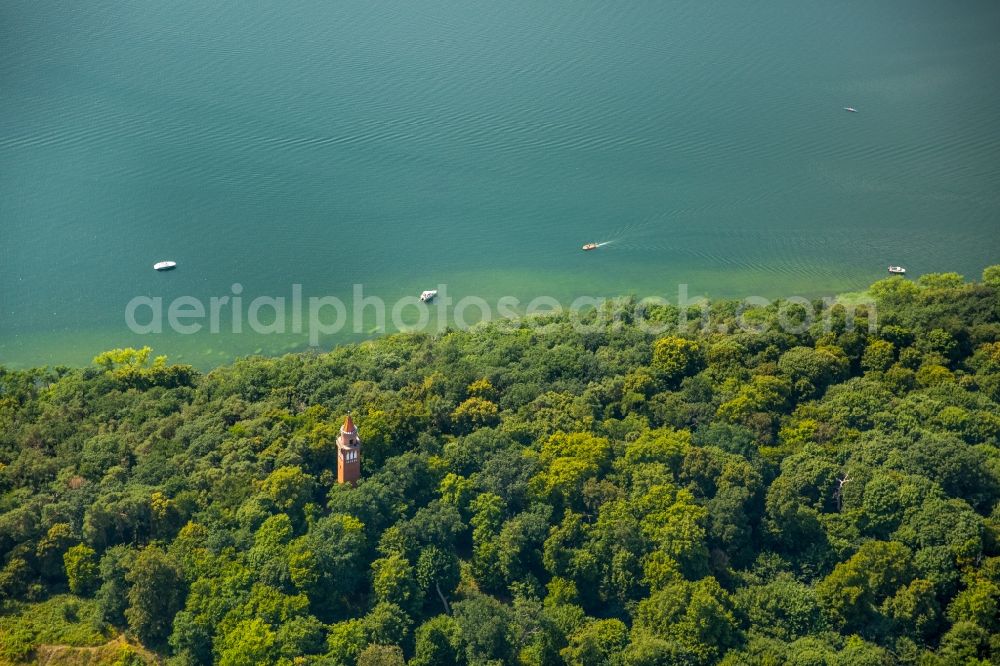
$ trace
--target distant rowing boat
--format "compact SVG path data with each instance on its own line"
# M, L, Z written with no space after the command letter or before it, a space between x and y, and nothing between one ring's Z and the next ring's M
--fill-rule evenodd
M170 270L176 267L176 262L172 261L162 261L154 264L153 266L154 270L161 271L165 271Z
M856 108L852 107L843 107L845 111L853 113L857 113L858 112Z

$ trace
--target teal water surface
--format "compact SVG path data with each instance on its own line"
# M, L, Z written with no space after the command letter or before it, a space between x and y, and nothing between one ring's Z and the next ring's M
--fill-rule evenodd
M288 0L281 3L6 0L0 29L0 364L83 364L104 348L147 344L172 358L208 367L241 354L278 352L308 346L307 333L235 333L224 312L220 332L136 334L125 325L125 307L135 296L208 300L241 285L245 303L258 296L289 297L294 283L308 296L337 296L349 305L354 284L389 303L443 283L455 299L550 296L566 304L578 296L661 295L675 300L679 283L704 296L814 296L858 289L883 276L888 263L904 263L913 274L952 269L973 277L986 265L1000 261L1000 5L994 2L774 0L764 3L424 0ZM380 333L368 319L342 335L321 338L323 345ZM158 259L177 260L178 270L161 274L150 269ZM580 252L589 241L612 241L595 252Z

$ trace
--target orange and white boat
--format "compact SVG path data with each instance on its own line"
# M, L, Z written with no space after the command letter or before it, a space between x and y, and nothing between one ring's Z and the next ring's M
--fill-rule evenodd
M587 251L593 250L598 248L600 246L596 243L589 243L582 246L582 250Z

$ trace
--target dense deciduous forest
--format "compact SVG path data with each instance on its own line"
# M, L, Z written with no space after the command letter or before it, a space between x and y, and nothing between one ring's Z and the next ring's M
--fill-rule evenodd
M831 318L788 333L774 305L749 312L758 331L739 330L736 303L713 303L709 328L654 335L634 324L638 303L619 301L616 322L593 311L589 327L558 316L539 322L505 322L437 335L400 334L323 353L245 359L205 374L150 357L149 350L107 351L85 369L0 370L0 659L15 663L80 656L55 645L100 646L107 660L135 664L161 657L175 664L451 665L976 664L1000 662L1000 266L973 284L952 273L884 280L872 286L877 326L871 308L835 309ZM336 438L349 409L363 440L363 481L355 488L336 485ZM677 322L676 307L644 308L646 319Z

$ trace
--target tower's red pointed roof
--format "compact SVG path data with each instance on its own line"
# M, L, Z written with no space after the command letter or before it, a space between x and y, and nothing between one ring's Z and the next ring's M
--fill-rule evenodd
M345 421L341 429L343 433L348 433L355 432L356 429L351 416L349 412L345 419Z

